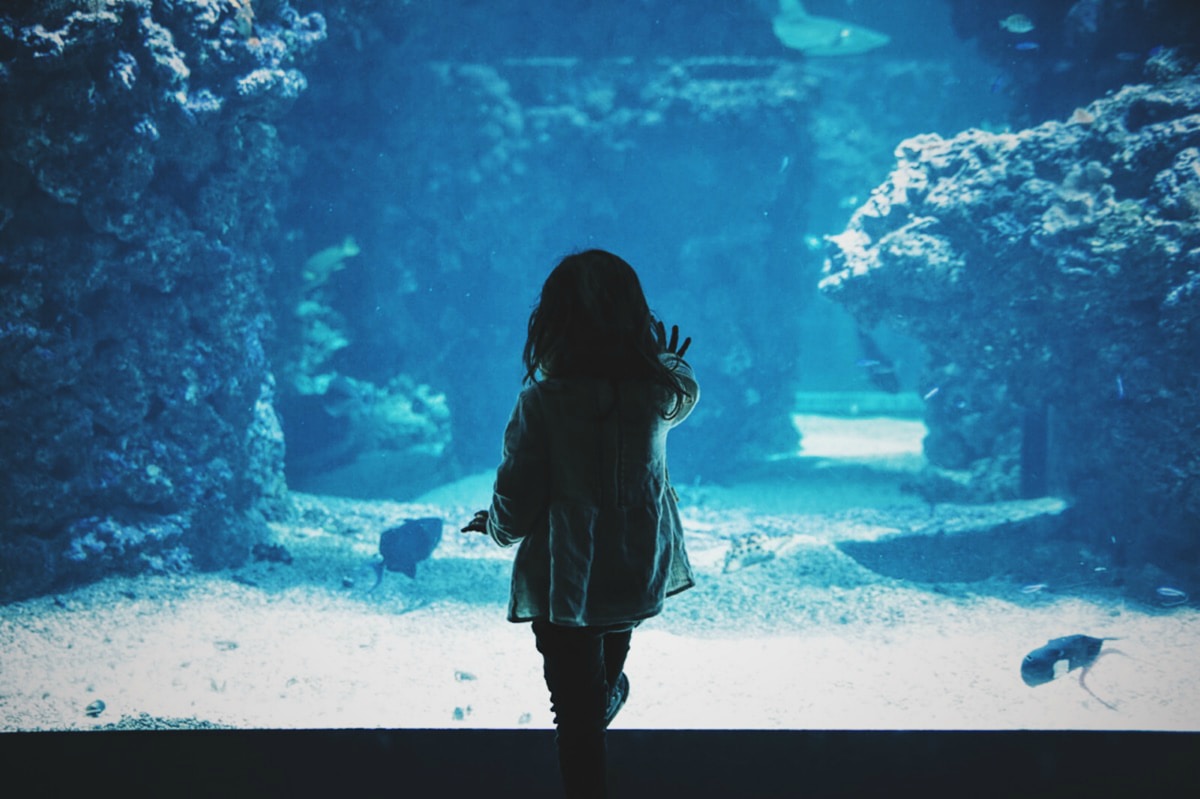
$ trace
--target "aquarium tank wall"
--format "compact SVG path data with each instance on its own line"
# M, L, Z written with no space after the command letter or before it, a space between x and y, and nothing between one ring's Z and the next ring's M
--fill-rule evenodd
M232 727L550 727L533 636L504 620L512 552L458 531L489 500L504 425L522 385L526 324L544 278L564 254L595 247L616 252L637 269L653 310L687 336L703 399L670 440L670 467L698 583L635 634L626 725L653 728L1198 729L1200 540L1200 10L1190 3L1107 0L610 0L603 2L424 0L66 0L6 3L0 14L0 603L0 730Z

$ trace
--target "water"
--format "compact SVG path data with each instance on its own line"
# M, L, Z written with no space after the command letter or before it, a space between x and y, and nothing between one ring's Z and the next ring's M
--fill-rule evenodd
M533 636L503 620L512 552L457 530L489 501L502 430L520 386L525 325L545 275L566 252L602 246L633 264L657 315L686 334L704 398L670 442L670 465L698 584L635 633L628 669L633 696L615 726L673 729L1197 729L1197 484L1194 383L1198 186L1185 132L1200 112L1195 72L1171 47L1196 38L1196 11L1157 7L1136 18L1095 17L1088 2L1053 10L920 0L790 4L621 2L579 6L531 1L503 6L293 2L256 11L192 1L147 11L171 40L146 49L132 2L1 12L0 399L4 406L0 493L0 730L201 727L551 727ZM1092 667L1031 688L1021 681L1020 659L1049 640L1075 634L1112 638ZM445 519L441 541L412 577L389 571L372 591L382 531L424 516Z

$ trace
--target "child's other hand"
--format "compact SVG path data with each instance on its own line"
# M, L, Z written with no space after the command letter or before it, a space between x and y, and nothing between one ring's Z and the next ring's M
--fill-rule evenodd
M466 526L461 529L461 532L468 532L487 533L487 524L489 515L487 510L480 510L475 513L473 518Z
M691 337L685 338L681 346L678 341L679 334L678 325L672 325L669 341L666 333L664 323L659 320L654 322L654 329L655 337L662 351L673 354L682 360L691 342Z

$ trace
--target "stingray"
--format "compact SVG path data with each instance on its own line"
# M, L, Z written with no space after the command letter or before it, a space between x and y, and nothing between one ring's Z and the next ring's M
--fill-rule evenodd
M798 0L780 0L780 12L773 18L773 30L778 39L787 47L801 51L810 56L830 56L859 54L887 44L890 40L887 35L837 19L809 15Z
M417 564L429 558L442 538L443 520L435 517L427 517L407 520L399 526L384 530L380 537L379 550L383 560L374 564L377 580L370 590L377 588L382 580L384 571L400 572L415 580Z
M1024 682L1031 687L1049 682L1075 669L1080 669L1079 684L1093 697L1110 709L1116 709L1113 705L1097 696L1086 684L1085 679L1090 669L1100 657L1109 654L1126 654L1119 650L1111 649L1101 652L1103 643L1114 638L1099 638L1078 634L1050 640L1044 645L1026 655L1021 664L1021 675Z

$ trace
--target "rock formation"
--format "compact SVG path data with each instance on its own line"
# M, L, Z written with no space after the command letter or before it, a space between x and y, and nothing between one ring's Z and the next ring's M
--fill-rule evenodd
M1069 117L1010 134L969 130L951 138L922 134L898 145L896 167L834 240L822 288L867 324L883 322L917 337L929 348L930 364L922 386L929 429L925 452L932 466L921 488L933 500L955 497L991 500L1046 493L1062 493L1074 500L1074 529L1097 550L1179 568L1200 558L1200 459L1200 395L1196 367L1200 353L1200 73L1173 53L1165 50L1147 63L1147 80L1078 109Z
M288 156L273 122L306 86L295 60L325 35L321 16L299 14L287 3L238 0L168 3L133 0L6 4L0 19L0 314L0 601L119 571L207 569L244 560L283 493L282 438L273 406L273 382L262 343L271 324L262 290L271 267L262 242L276 233L275 209Z

